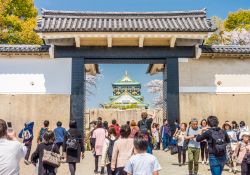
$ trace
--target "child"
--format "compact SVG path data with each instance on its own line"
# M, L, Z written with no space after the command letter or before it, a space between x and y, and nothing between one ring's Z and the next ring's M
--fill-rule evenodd
M111 163L113 148L114 144L117 139L116 130L115 128L111 127L108 131L108 135L105 139L105 140L102 151L101 166L101 174L104 174L104 168L106 165L107 169L107 173L108 175L112 175L111 167Z
M249 139L250 141L250 136L249 132L242 132L241 135L242 141L237 144L235 151L233 155L233 158L236 159L237 163L240 164L241 164L241 174L244 175L249 175L250 173L250 163L249 165L248 161L250 158L250 144Z
M23 142L24 144L27 148L27 153L26 153L24 162L27 166L28 165L30 164L29 159L30 154L32 146L32 141L34 136L33 133L34 122L26 122L24 126L25 126L24 129L21 130L18 136L18 137L23 139Z
M131 157L125 167L124 170L129 175L138 175L136 174L145 175L158 175L159 170L161 170L161 167L156 158L156 157L150 154L146 153L146 152L148 145L148 137L141 133L136 136L134 140L134 144L135 152L136 154Z

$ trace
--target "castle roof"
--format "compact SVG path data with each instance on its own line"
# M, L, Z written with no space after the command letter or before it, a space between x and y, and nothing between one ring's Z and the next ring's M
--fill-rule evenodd
M137 81L130 78L127 72L126 70L125 74L122 79L118 80L111 84L114 85L141 85L141 83Z

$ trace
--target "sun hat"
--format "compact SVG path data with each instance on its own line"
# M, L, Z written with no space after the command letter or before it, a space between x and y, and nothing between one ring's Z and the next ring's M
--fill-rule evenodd
M243 136L249 136L250 138L250 133L247 131L242 132L240 134L240 138L243 138Z

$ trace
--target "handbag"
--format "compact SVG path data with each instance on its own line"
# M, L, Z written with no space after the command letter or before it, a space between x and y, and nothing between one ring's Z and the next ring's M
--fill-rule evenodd
M173 155L178 153L178 146L174 145L170 147L170 154Z
M183 150L187 150L188 149L189 139L185 139L183 145ZM189 131L190 127L189 127L187 132L187 136L189 136Z
M250 165L250 153L248 151L245 156L245 160L248 165Z
M53 151L54 145L53 143L52 149L49 151L48 151L44 149L44 155L43 153L42 163L45 164L46 164L55 168L58 168L60 166L61 160L61 155L54 152Z

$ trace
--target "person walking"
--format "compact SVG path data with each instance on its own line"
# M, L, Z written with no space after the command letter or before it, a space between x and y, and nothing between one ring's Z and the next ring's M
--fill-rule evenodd
M105 140L102 151L101 164L101 174L104 174L104 168L106 165L107 169L107 173L108 175L112 175L111 166L111 162L113 150L114 144L117 139L116 132L115 128L112 128L112 127L108 129L108 135L105 139Z
M163 119L163 125L162 125L160 130L160 134L162 141L163 150L166 151L170 150L169 149L169 144L171 140L171 131L169 123L168 125L168 121L167 119Z
M13 131L9 130L8 132L8 128L6 123L4 120L0 119L0 174L3 175L18 175L20 174L19 169L19 164L21 159L25 157L27 151L27 147L24 144L17 141L16 133L12 130Z
M221 175L225 164L227 159L226 158L227 151L226 147L230 142L227 132L218 127L219 123L218 118L215 116L208 116L207 121L209 128L206 128L205 133L204 130L200 130L200 132L196 138L196 141L200 142L204 140L207 140L208 144L209 158L210 170L212 174L213 175Z
M177 139L178 153L178 160L179 166L185 165L186 161L186 149L183 147L186 134L187 124L185 123L181 123L180 128L180 130L177 130L175 134L174 133L174 137L178 138Z
M155 150L159 150L160 148L159 149L160 143L160 137L159 128L159 124L155 123L152 125L152 135L154 148Z
M250 162L249 164L250 156L250 136L249 132L245 132L247 131L243 132L242 133L241 137L242 141L238 143L234 153L233 156L233 157L237 162L237 163L241 165L241 175L249 175L250 173Z
M248 132L249 130L249 129L245 122L243 121L240 122L240 127L239 128L241 132Z
M94 152L95 162L95 166L94 173L98 174L98 161L100 156L101 158L102 154L103 146L105 142L106 134L107 131L101 126L103 126L101 121L97 121L97 125L96 128L93 133L92 138L94 141L93 140L94 146Z
M66 133L66 129L62 127L62 123L63 122L59 121L57 122L57 126L54 130L55 138L55 143L57 144L59 151L60 149L60 147L62 147L64 139L65 133Z
M194 117L191 121L191 125L187 130L186 137L185 135L185 140L188 140L188 163L189 175L197 175L198 173L199 166L199 162L200 148L200 143L196 141L196 136L199 134L200 130L198 126L198 120L195 118Z
M204 141L200 142L201 152L201 156L202 164L208 164L208 145L207 140L202 140ZM206 130L208 126L207 127L207 123L206 119L203 119L200 124L200 128L204 133L205 131Z
M111 122L112 124L108 127L111 128L115 128L117 136L118 139L120 136L120 126L118 125L116 120L114 118Z
M146 136L145 138L145 134L144 134L140 133L142 134L137 135L134 140L134 144L135 152L136 154L132 156L126 164L124 171L127 172L128 175L158 175L160 170L162 169L156 157L151 154L149 154L145 151L147 151L148 143L149 143Z
M243 121L242 120L239 124L239 139L243 138L241 137L241 133L248 132L249 130L249 129L245 122Z
M46 120L43 122L43 127L41 127L39 131L37 137L38 135L37 140L37 144L41 143L43 140L43 136L45 132L49 130L49 122L50 121Z
M233 121L231 122L232 126L232 130L236 132L237 136L237 140L239 141L240 139L239 138L240 132L238 123L236 121Z
M46 131L43 135L43 142L40 143L37 147L34 153L33 153L31 157L31 162L35 167L38 162L38 175L56 175L56 169L55 167L45 163L43 163L42 159L43 161L44 150L49 151L51 151L58 154L60 153L58 148L56 144L54 144L55 138L54 132L52 131Z
M142 119L137 123L139 124L137 124L140 130L140 132L141 132L147 135L149 139L148 138L149 143L148 146L147 153L151 153L152 155L153 151L152 136L151 130L151 126L155 117L155 115L148 115L148 113L147 112L143 112L141 113L141 117Z
M76 169L76 163L80 163L80 159L82 158L83 160L84 156L84 151L85 151L82 133L77 128L77 124L75 120L71 120L69 124L69 129L65 134L63 145L63 148L64 158L66 158L66 162L68 163L70 172L71 175L75 175Z
M24 127L20 132L18 136L19 138L23 139L23 142L24 144L27 148L27 153L26 153L24 162L27 166L28 165L31 163L29 160L31 150L32 146L32 142L34 137L33 132L34 122L26 122L24 125Z
M112 171L115 172L116 175L126 175L126 173L124 170L124 168L130 157L132 156L134 149L133 141L135 141L131 138L129 138L131 131L130 127L127 125L122 125L120 131L120 135L121 137L115 142L112 155L111 166Z
M233 130L232 129L231 124L228 122L227 122L223 124L222 129L227 132L228 135L230 140L230 145L227 146L228 158L229 172L233 172L236 173L237 171L235 161L234 161L232 156L238 143L237 134L237 132Z
M156 116L150 115L150 118L149 115L148 116L147 112L142 112L141 114L141 118L142 118L138 123L137 125L142 133L151 133L151 126L155 117Z
M129 138L133 138L137 135L135 134L138 134L139 130L140 130L135 121L133 119L130 123L130 127L131 131Z

